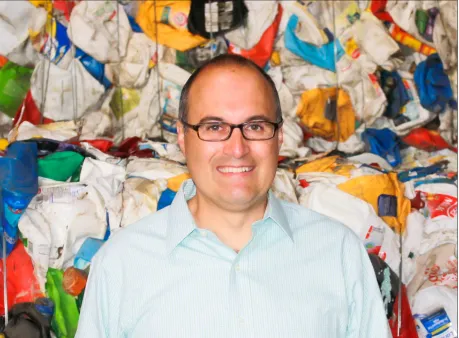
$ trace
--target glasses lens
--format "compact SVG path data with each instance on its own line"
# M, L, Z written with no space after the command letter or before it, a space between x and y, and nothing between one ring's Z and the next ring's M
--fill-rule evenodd
M198 135L202 140L209 141L218 141L226 139L230 133L231 127L227 124L220 122L215 122L213 123L205 123L200 126L198 130Z
M243 133L246 138L252 140L263 140L273 138L275 130L275 125L265 121L254 121L248 123L244 125L243 129Z

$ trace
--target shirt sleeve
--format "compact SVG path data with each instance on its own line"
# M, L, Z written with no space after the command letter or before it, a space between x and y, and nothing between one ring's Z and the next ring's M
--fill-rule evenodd
M119 292L114 292L116 289L114 278L109 275L105 269L103 262L102 256L97 255L92 259L91 267L86 287L76 334L75 338L100 337L105 337L109 338L118 337L119 311Z
M348 312L348 323L346 333L346 338L359 338L363 337L382 338L392 337L388 324L381 294L371 262L365 249L360 239L351 232L344 238L342 257L349 311Z

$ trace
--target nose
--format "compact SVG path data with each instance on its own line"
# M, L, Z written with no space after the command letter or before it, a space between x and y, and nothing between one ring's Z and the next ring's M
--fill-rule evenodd
M241 158L245 156L249 151L249 147L246 140L244 138L240 129L235 128L232 133L231 137L225 141L224 149L224 153L234 158Z

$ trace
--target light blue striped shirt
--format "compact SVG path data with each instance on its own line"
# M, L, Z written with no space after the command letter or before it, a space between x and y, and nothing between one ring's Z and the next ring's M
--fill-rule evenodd
M76 338L105 337L291 337L335 338L339 337L372 338L388 338L388 326L382 300L373 269L362 243L352 231L337 222L303 207L279 200L270 191L268 205L263 219L252 224L252 240L238 253L225 245L210 231L197 228L186 203L197 191L192 180L188 180L182 185L171 206L148 216L114 235L93 259Z

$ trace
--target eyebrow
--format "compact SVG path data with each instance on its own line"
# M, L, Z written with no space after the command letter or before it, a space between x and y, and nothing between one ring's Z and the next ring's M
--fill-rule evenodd
M228 123L225 120L220 117L212 116L208 116L201 119L198 124L209 122L224 122ZM247 119L245 122L254 121L271 121L264 115L254 115Z

